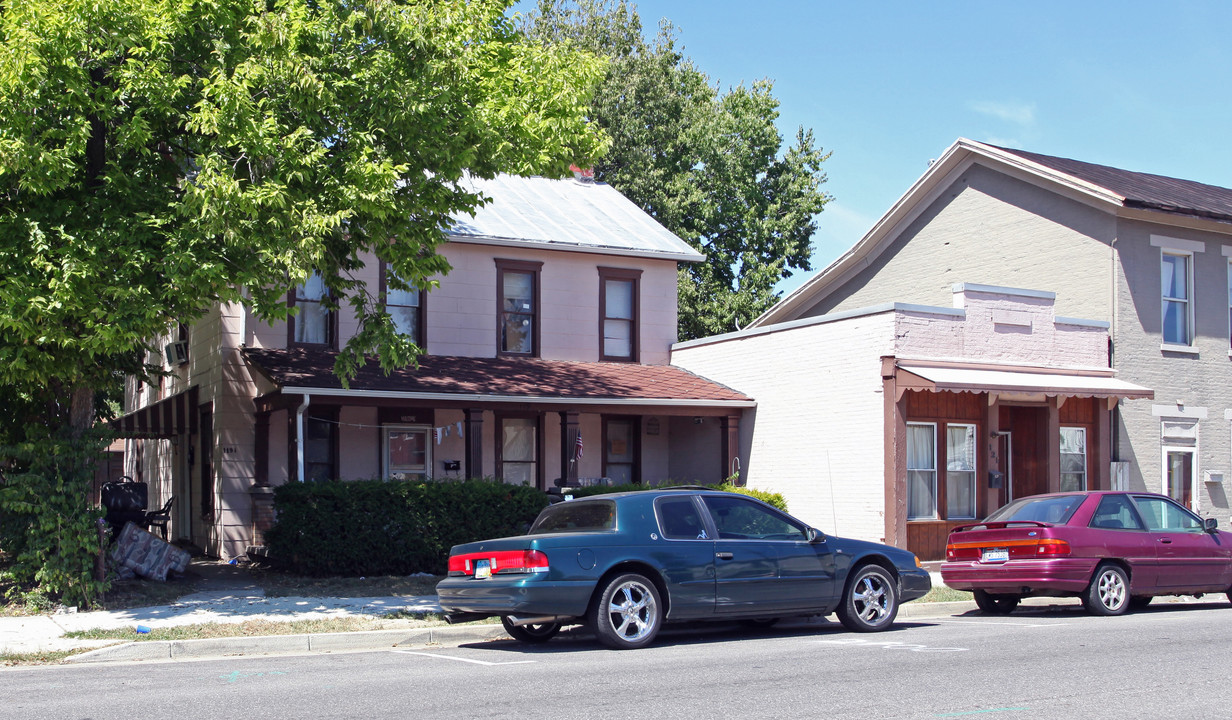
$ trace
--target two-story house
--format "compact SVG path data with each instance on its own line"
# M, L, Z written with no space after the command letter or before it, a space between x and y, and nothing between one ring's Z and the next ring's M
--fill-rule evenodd
M1031 492L1120 486L1169 494L1202 514L1229 522L1228 474L1232 467L1232 390L1229 353L1232 318L1232 189L993 146L960 138L852 248L753 323L748 332L819 322L891 303L952 306L956 286L1028 288L1053 299L1055 316L1106 324L1106 364L1127 387L1105 392L1060 387L1053 393L1006 393L993 376L968 376L963 390L988 409L909 408L905 421L912 432L870 434L866 454L886 456L884 488L852 512L884 522L886 539L911 547L925 535L994 509L996 503ZM963 418L983 417L976 426L986 441L972 464L979 481L976 509L939 502L949 471L966 472L944 448L947 428L972 422ZM775 399L687 356L712 352L686 344L677 348L672 361L758 397L758 410L742 425L744 447L754 454L782 429L761 427ZM903 373L908 360L895 359L883 370L887 381L907 379L937 396L916 398L936 404L957 378L934 370L919 382ZM1039 323L1019 315L1021 309L1004 308L995 333L1028 332ZM1063 356L1044 354L1013 360L1017 371L1071 365ZM1105 401L1088 412L1087 432L1078 434L1077 399L1087 392ZM757 459L741 455L750 485L775 487L773 479L758 480ZM1025 452L1039 454L1042 468L1032 471L1021 460ZM855 401L837 398L830 411L841 414ZM982 357L966 351L952 360L959 365ZM923 484L926 489L912 502L908 489ZM892 407L882 414L883 424L896 420ZM819 436L815 442L833 455L835 449ZM818 500L823 518L829 501Z
M440 250L453 268L432 292L386 291L386 269L373 260L362 272L400 328L426 350L417 365L384 375L373 359L344 389L332 372L337 350L357 329L347 310L329 311L320 301L330 291L314 278L287 295L296 311L287 322L260 323L239 305L222 306L166 341L166 367L172 374L156 387L128 381L125 416L117 424L127 441L126 472L150 484L151 503L175 495L172 536L227 558L258 544L270 521L272 487L287 482L327 479L489 477L542 488L609 477L611 482L720 481L735 464L739 414L754 403L744 395L669 364L669 349L676 336L677 263L700 261L703 257L606 184L505 176L473 184L492 201L472 216L457 218ZM717 448L698 461L693 447Z

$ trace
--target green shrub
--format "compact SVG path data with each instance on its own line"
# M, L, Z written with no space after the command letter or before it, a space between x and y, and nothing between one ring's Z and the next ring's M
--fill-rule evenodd
M735 485L728 481L723 483L700 486L709 489L741 494L753 497L786 512L788 507L785 498L779 493L759 490ZM671 485L652 486L639 484L625 484L614 486L593 486L574 488L570 493L576 498L586 497L595 495L624 492L650 490L659 487L671 487Z
M364 480L360 481L285 484L275 489L276 524L265 535L270 560L291 571L310 576L404 575L419 572L444 575L449 549L456 544L523 533L549 500L537 489L489 480L470 480L458 482Z

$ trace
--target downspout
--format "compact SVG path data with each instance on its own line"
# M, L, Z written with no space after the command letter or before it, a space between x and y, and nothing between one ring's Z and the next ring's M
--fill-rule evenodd
M1112 316L1110 320L1110 328L1108 354L1108 366L1116 370L1116 355L1118 335L1119 305L1119 282L1116 244L1119 232L1119 219L1115 224L1116 229L1110 243L1111 306ZM1110 424L1110 445L1108 457L1110 462L1119 461L1119 428L1121 413L1121 405L1119 401L1113 408L1108 417Z
M304 442L305 433L304 424L304 412L309 407L310 401L310 394L304 393L302 402L298 407L296 411L296 455L297 477L299 482L305 482L305 465Z

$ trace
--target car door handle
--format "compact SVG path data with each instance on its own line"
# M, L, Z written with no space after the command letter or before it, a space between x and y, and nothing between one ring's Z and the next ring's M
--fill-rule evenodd
M733 558L734 554L731 552L716 552L716 558L721 559L728 560Z
M1164 537L1166 538L1159 538L1160 543L1167 544L1171 544L1172 542L1172 538L1168 538Z

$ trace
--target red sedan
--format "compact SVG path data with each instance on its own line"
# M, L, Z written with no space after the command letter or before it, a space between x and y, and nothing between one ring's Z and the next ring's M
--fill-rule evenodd
M1088 612L1099 615L1118 615L1130 608L1146 606L1154 596L1226 593L1232 601L1232 533L1218 531L1215 518L1203 519L1164 495L1128 492L1084 492L1032 496L1012 501L979 523L957 527L949 534L946 561L941 568L943 582L951 588L972 591L978 607L986 613L1009 614L1024 596L1079 596Z

